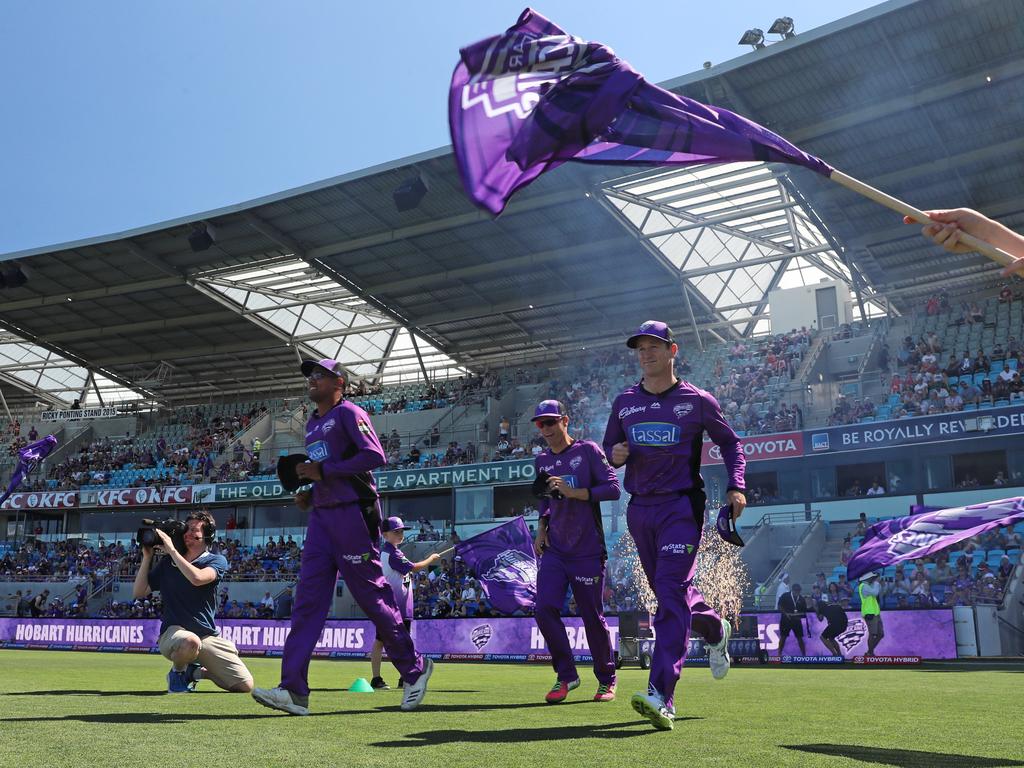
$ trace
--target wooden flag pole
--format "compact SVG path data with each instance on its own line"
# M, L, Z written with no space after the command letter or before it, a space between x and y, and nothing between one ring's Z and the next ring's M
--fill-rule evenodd
M437 553L439 556L443 556L453 551L454 551L455 547L454 546Z
M875 201L922 224L933 224L938 223L931 219L922 211L906 203L843 173L833 169L830 178L835 182L865 197ZM1004 266L1011 266L1017 259L1008 253L972 236L965 232L961 231L958 238L959 242Z

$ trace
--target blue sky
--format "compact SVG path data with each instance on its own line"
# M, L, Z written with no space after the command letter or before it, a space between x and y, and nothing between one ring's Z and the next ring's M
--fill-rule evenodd
M526 0L428 2L292 0L286 2L213 0L58 2L11 1L0 4L3 118L0 122L0 254L121 231L252 199L447 144L446 88L459 47L500 31L514 23ZM798 34L875 5L869 0L782 0L776 4L759 0L675 1L534 0L534 8L576 35L606 43L654 82L694 72L707 59L717 64L748 52L736 44L747 27L767 28L778 15L792 16Z

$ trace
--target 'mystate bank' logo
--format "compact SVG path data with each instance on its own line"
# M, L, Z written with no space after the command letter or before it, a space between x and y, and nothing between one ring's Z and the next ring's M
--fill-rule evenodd
M631 445L639 446L658 447L675 445L679 443L681 438L681 431L679 425L661 422L644 422L631 425L629 429L629 441Z

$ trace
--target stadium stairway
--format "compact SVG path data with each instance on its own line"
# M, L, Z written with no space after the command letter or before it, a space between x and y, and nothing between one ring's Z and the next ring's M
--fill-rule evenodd
M797 583L801 584L805 596L810 597L811 589L816 579L816 574L820 572L824 573L827 581L835 581L836 569L840 564L843 540L847 533L855 534L857 526L855 522L843 523L832 522L825 525L825 535L816 558L808 562L805 568L794 568L790 571L791 583Z

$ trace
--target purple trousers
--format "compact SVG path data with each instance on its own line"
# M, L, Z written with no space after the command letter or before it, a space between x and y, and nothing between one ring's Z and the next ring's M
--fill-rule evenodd
M283 648L281 687L299 695L308 695L308 667L312 653L321 635L334 595L339 571L357 603L375 625L377 636L383 643L389 658L406 682L415 682L423 670L424 665L402 620L391 588L383 575L377 542L371 539L361 511L357 505L351 504L330 508L314 508L311 512L302 555L298 588L294 601L291 619L291 630Z
M572 652L560 614L564 603L567 587L571 588L586 631L587 640L593 659L594 674L600 683L611 683L615 681L615 666L607 624L603 612L603 595L605 580L605 566L601 557L566 558L548 550L542 555L538 569L535 620L552 655L552 665L559 681L570 682L578 677Z
M651 686L661 694L670 707L674 705L674 691L684 664L691 628L711 643L720 642L722 634L721 620L692 582L702 533L702 525L694 515L690 497L634 497L627 508L627 527L637 547L639 559L658 602L658 608L653 620L656 639L649 680Z

